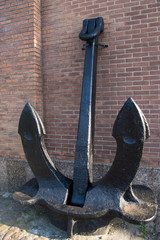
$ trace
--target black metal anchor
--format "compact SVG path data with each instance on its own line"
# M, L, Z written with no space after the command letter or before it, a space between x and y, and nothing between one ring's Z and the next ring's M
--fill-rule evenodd
M93 181L92 176L93 152L93 142L94 130L95 108L95 101L96 79L97 57L97 50L98 38L99 34L103 31L104 27L103 19L100 17L96 19L87 19L83 21L83 28L79 35L80 39L87 41L86 45L85 64L84 66L83 83L81 101L81 107L80 112L78 133L74 166L73 189L72 191L71 204L77 206L83 206L85 201L85 196L90 183Z
M103 31L104 27L103 18L97 18L84 20L83 24L83 28L80 34L82 40L87 41L82 91L80 115L74 167L74 176L72 180L62 175L54 165L47 152L43 138L45 132L43 124L37 113L29 103L26 104L22 112L19 123L19 129L25 154L29 164L36 178L30 181L21 187L19 191L14 193L13 199L22 204L31 204L40 203L47 206L52 210L68 218L68 235L83 232L77 228L76 223L82 224L80 219L87 219L88 222L94 219L96 227L106 224L106 217L111 213L113 215L117 214L125 219L137 222L147 222L151 220L155 217L157 209L157 204L153 192L148 187L137 185L132 186L132 181L138 169L142 154L144 141L149 137L149 128L146 120L142 112L136 104L133 99L129 98L124 105L118 115L113 128L113 136L117 142L117 152L112 167L100 181L93 183L92 176L94 128L95 104L96 74L96 67L98 39L99 34ZM88 224L85 232L89 231Z

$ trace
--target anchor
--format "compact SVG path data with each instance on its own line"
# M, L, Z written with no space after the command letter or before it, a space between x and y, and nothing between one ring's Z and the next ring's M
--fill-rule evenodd
M157 210L157 202L151 189L145 186L137 185L131 185L140 164L144 142L149 136L149 127L144 115L133 99L129 98L125 103L119 113L115 121L112 134L117 143L117 149L115 158L109 172L97 182L93 182L92 170L94 150L94 131L95 111L96 77L98 42L98 37L104 29L104 24L102 16L97 18L83 20L83 28L79 35L80 39L86 42L86 48L82 92L78 131L75 155L73 180L65 176L57 169L47 152L44 141L45 129L39 115L29 103L26 104L21 114L18 131L21 137L23 147L27 161L35 176L35 177L21 187L18 191L14 193L13 198L17 203L32 205L37 203L46 206L53 214L57 214L61 219L65 219L65 228L68 232L68 237L76 233L93 233L107 224L107 220L118 215L126 220L137 223L148 222L155 218Z

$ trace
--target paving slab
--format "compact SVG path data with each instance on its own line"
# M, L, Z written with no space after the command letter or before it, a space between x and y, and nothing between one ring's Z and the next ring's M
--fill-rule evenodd
M53 225L47 211L44 207L38 205L32 206L20 205L12 201L12 194L7 192L0 192L0 240L56 240L67 240L67 233ZM129 223L119 218L114 219L106 226L104 235L99 235L89 236L77 235L69 239L80 240L100 240L98 239L107 240L144 240L142 239L151 240L160 240L160 208L156 218L152 223L139 225Z

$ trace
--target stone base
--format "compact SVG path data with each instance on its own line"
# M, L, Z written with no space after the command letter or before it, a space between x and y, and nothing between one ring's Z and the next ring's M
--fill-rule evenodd
M34 177L32 172L28 164L25 160L10 159L6 159L0 158L0 191L6 191L13 192L15 191L21 186L29 180ZM159 196L158 195L160 191L160 167L152 167L140 166L133 182L135 184L141 184L150 187L155 193L159 198ZM73 174L73 162L56 160L54 162L56 166L62 173L68 177L72 178ZM94 182L95 181L96 181L106 174L107 171L109 170L110 166L109 164L94 164L93 169Z
M19 188L19 187L25 183L30 179L33 178L33 174L29 167L27 162L25 160L9 159L4 159L0 158L0 191L6 191L13 192Z

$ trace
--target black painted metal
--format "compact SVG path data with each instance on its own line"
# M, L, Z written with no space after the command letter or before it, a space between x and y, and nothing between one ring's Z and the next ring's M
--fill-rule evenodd
M108 219L116 215L120 216L130 221L139 222L148 222L154 219L157 209L157 204L152 190L147 187L138 185L132 185L132 181L136 173L139 166L143 150L144 141L149 137L149 128L146 120L142 112L132 98L129 98L124 105L118 115L113 128L113 136L117 142L117 150L115 159L110 169L102 179L96 183L92 183L92 170L93 148L95 104L96 58L98 41L97 37L103 29L103 18L84 20L83 28L79 36L87 42L83 83L81 105L78 134L74 167L74 176L73 180L65 177L55 167L48 154L43 139L45 132L42 122L38 115L31 105L27 103L22 112L19 123L19 133L21 137L24 150L27 160L36 178L31 180L19 189L19 191L14 193L13 199L22 204L32 204L39 203L46 206L58 215L60 214L60 219L64 219L64 223L68 222L68 235L70 236L75 233L93 232L97 228L104 226Z
M62 175L55 167L46 150L44 143L44 138L45 130L43 124L36 111L32 107L28 102L24 108L21 115L19 123L19 127L18 131L21 136L24 151L28 162L36 178L38 184L38 188L35 196L30 201L31 203L35 203L42 198L49 199L48 201L53 198L55 202L60 201L63 205L67 200L68 194L71 184L71 180ZM59 188L58 192L54 190Z
M95 101L96 79L97 55L98 35L102 32L104 28L103 19L100 17L96 19L89 19L84 20L83 24L83 28L79 36L82 40L87 40L86 49L84 69L83 81L81 101L81 105L79 123L78 134L76 146L76 150L74 166L73 189L72 191L71 204L77 206L83 206L85 201L86 192L90 184L93 180L92 174L93 156L93 144L94 130L95 108Z

